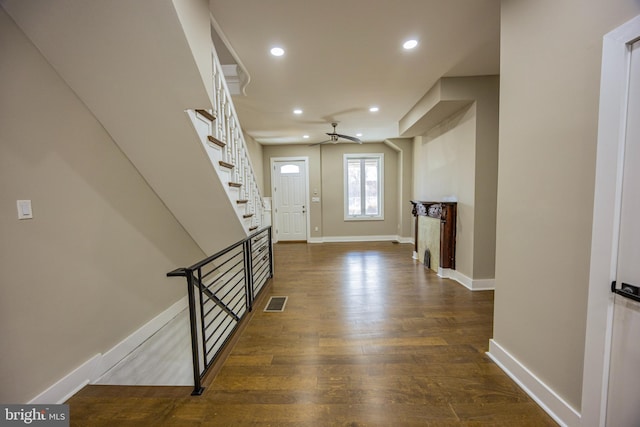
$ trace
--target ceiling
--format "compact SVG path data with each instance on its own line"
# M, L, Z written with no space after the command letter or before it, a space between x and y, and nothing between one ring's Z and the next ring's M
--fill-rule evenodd
M231 50L245 67L251 79L243 95L234 96L234 104L244 131L262 144L310 144L328 139L325 132L332 132L331 122L338 122L337 133L355 136L359 132L364 142L379 142L385 139L399 137L398 122L441 77L499 74L500 0L211 0L210 9ZM420 42L415 49L409 51L402 49L402 43L412 37ZM269 51L274 45L286 49L282 57L273 57ZM379 106L379 112L369 113L370 106ZM301 116L292 114L295 108L303 109Z

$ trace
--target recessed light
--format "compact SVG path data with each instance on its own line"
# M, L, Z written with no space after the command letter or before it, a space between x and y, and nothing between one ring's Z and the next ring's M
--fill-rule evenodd
M308 139L309 137L309 135L303 135L304 140L305 139Z
M360 137L364 134L360 133L357 133L356 136L358 137Z
M294 108L293 113L297 115L301 115L303 112L303 110L301 109L295 109Z
M375 106L373 106L369 108L369 111L372 112L377 112L379 111L379 107Z
M273 47L270 51L273 56L283 56L285 52L283 48L279 47Z
M406 50L410 50L414 48L418 45L418 41L414 39L412 39L404 42L403 47Z

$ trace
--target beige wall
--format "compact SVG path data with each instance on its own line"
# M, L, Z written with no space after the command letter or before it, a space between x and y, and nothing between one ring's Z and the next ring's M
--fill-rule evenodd
M185 110L211 105L198 63L202 61L203 38L209 27L202 17L188 21L199 28L191 28L186 35L171 0L120 2L116 8L111 3L98 1L82 2L81 8L73 1L51 2L47 0L2 0L2 6L14 19L22 30L107 131L132 163L205 253L212 254L246 237L244 223L230 203L218 203L226 196L228 188L219 178ZM181 0L176 2L190 9L187 15L192 19L202 5L201 0L193 1ZM216 226L212 218L226 218L224 226ZM197 61L193 55L194 50L200 52ZM210 61L210 50L205 56ZM197 208L193 207L197 196Z
M414 218L412 215L412 207L411 203L413 191L413 138L395 138L384 142L391 146L397 153L397 162L399 171L397 184L398 188L397 192L400 196L397 201L398 221L400 225L398 235L406 240L414 239Z
M495 278L497 190L499 155L499 80L496 76L486 85L480 85L479 90L482 94L477 96L476 139L475 162L476 166L475 187L474 252L474 266L473 279Z
M0 402L27 402L94 355L107 351L184 295L186 286L181 280L165 278L166 273L174 268L191 264L204 256L101 126L0 8L0 177L0 263L3 273L0 289L0 334L2 341L0 360ZM34 219L17 221L16 199L32 199Z
M398 234L398 213L397 209L399 198L397 192L398 168L396 151L381 143L376 144L368 143L363 145L353 144L329 144L322 147L322 184L324 197L322 202L323 224L324 236L329 237L358 236L392 236ZM344 190L343 155L352 153L384 153L384 220L370 221L344 221Z
M192 53L202 79L203 84L209 97L209 105L201 105L195 107L200 108L209 109L213 102L213 69L211 54L212 49L210 15L208 0L172 0L173 5L177 13L180 20Z
M639 13L640 5L634 0L590 1L570 0L559 2L548 0L540 1L506 0L502 2L501 27L500 143L499 159L494 340L576 409L580 411L589 266L602 37L606 33Z
M456 270L470 279L493 279L495 272L495 241L498 153L498 112L499 76L474 77L442 78L427 95L437 92L436 100L426 96L421 102L427 102L433 109L427 110L424 117L412 117L417 125L435 121L430 130L415 139L414 170L414 198L419 200L434 201L453 199L458 201L458 214L456 250ZM468 104L443 120L434 120L451 106L463 105ZM417 104L414 110L418 110L421 104Z
M459 100L473 99L476 103L475 170L475 179L473 241L473 279L495 278L495 246L496 224L497 194L499 110L499 76L479 76L475 77L443 78L443 94L450 100Z
M473 252L475 176L476 109L474 104L457 113L434 128L424 136L415 138L416 162L414 166L416 199L426 201L439 201L453 197L458 201L458 210L456 242L456 270L468 277L473 279Z
M403 167L399 165L399 154L395 149L381 143L323 145L325 146L287 145L278 146L268 145L263 147L263 159L265 195L271 196L271 176L270 163L272 158L301 157L309 157L310 191L317 190L321 203L312 203L309 211L311 229L310 233L311 239L361 237L365 238L375 236L400 236L408 239L412 237L409 198L404 201L407 207L403 208L402 198L407 197L411 190L411 142L402 139L392 141L394 145L404 153ZM343 212L343 153L385 153L385 221L344 221ZM400 168L405 181L401 187L398 181ZM399 222L399 215L407 216L403 222ZM405 196L398 196L401 191Z

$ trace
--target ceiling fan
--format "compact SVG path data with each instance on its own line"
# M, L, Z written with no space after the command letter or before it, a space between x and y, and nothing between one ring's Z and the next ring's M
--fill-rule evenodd
M334 122L330 124L333 126L333 133L327 133L330 139L309 145L312 146L323 144L330 142L334 144L337 143L340 138L345 139L362 144L362 141L358 138L346 135L336 133L336 127L338 123Z

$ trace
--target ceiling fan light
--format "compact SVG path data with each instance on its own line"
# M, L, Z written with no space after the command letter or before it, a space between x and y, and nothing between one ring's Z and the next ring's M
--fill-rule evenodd
M372 112L377 112L379 111L379 107L375 106L373 106L369 108L369 111Z
M293 113L297 115L301 115L303 112L303 110L301 109L295 109L294 108Z

